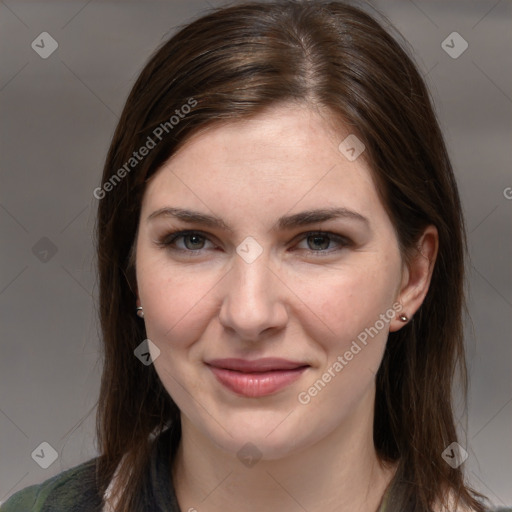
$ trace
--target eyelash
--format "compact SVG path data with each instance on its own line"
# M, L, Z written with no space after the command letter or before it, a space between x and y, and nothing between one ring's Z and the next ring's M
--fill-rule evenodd
M179 239L182 239L187 236L191 236L195 235L200 237L205 241L209 241L212 243L208 236L200 231L184 230L178 230L167 233L162 239L154 242L160 247L187 254L187 256L193 257L197 255L201 255L205 248L195 250L178 248L172 245ZM315 257L321 257L327 254L331 254L344 248L349 247L354 244L351 240L343 236L334 233L323 231L313 231L309 232L303 233L300 236L299 242L315 236L328 238L330 242L337 242L341 247L335 250L311 250L303 249L309 254Z

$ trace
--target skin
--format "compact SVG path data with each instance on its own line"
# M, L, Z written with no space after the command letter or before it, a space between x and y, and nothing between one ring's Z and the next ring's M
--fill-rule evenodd
M429 225L418 243L419 251L407 266L401 257L394 228L379 199L370 170L362 156L350 162L337 147L350 132L339 128L335 131L326 114L305 106L291 104L276 106L248 120L216 125L194 135L150 180L144 195L136 246L137 297L144 310L148 338L162 351L153 363L161 381L181 410L182 440L173 467L173 481L181 509L214 512L229 510L260 511L375 511L396 468L380 465L373 446L373 409L375 397L375 374L381 361L389 331L399 330L405 324L396 317L388 322L306 405L298 402L298 394L309 389L348 350L357 336L398 303L409 318L418 310L428 289L438 246L437 230ZM226 357L246 358L281 357L310 365L297 381L273 395L256 398L237 395L218 382L204 361ZM273 231L272 227L281 216L328 207L343 207L366 217L367 223L347 217ZM168 215L149 216L165 207L189 209L221 218L230 230L178 220ZM240 257L235 249L250 235L264 251L250 264ZM261 459L250 468L240 461L236 453L249 442L256 446ZM199 238L180 238L166 247L161 244L172 230L200 230ZM308 231L326 231L349 239L342 244L336 239L307 237Z

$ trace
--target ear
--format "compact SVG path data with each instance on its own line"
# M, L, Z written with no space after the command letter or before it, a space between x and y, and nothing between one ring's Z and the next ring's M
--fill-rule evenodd
M398 331L405 323L398 318L402 315L406 315L409 322L420 307L428 291L438 251L438 232L435 226L429 225L425 229L416 245L417 250L413 251L409 258L408 262L404 264L400 289L396 301L400 303L402 307L390 324L390 332Z

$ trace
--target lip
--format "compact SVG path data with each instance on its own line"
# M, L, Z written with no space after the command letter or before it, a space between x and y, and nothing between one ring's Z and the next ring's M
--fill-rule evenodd
M310 365L304 363L277 358L265 358L251 361L233 358L212 360L206 363L209 368L220 383L233 392L246 397L261 397L276 393L296 381Z
M214 359L206 362L208 365L224 369L248 373L264 372L282 370L291 370L305 366L309 366L307 363L279 358L262 358L254 360L248 360L237 358L225 358L223 359Z

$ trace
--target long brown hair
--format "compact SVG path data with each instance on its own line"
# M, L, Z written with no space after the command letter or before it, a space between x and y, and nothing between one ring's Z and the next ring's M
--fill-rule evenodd
M170 425L177 440L180 434L180 412L162 385L152 365L144 366L134 355L134 349L146 338L143 323L135 315L134 247L145 181L192 135L210 124L250 117L279 102L294 102L327 109L341 125L347 127L366 145L365 157L375 177L381 199L395 227L404 259L408 258L425 226L435 224L439 234L439 250L428 294L412 322L390 335L377 379L373 443L382 461L399 462L394 481L394 510L429 511L449 494L476 511L483 511L482 496L466 485L461 467L453 468L440 457L447 446L457 440L452 407L452 383L457 367L464 391L467 386L463 336L465 234L460 201L450 161L426 86L407 52L391 34L386 21L378 22L363 10L342 2L286 1L250 2L216 9L183 27L154 53L138 78L128 98L112 140L104 168L97 220L97 242L100 288L100 310L104 349L104 365L97 421L99 490L104 492L119 464L120 499L117 512L143 511L140 495L153 437ZM134 151L152 141L156 143L142 160L132 161Z

